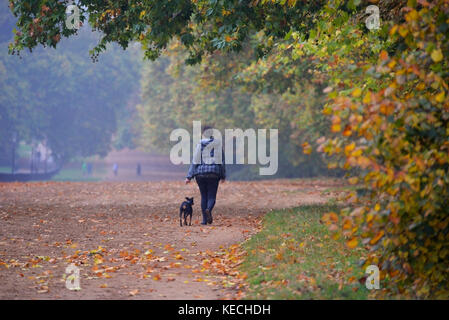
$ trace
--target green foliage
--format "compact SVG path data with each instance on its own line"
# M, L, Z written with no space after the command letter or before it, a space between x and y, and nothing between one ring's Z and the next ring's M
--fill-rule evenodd
M156 59L167 46L172 38L178 38L189 53L187 59L188 63L198 63L205 54L220 50L232 52L240 50L248 35L254 30L264 30L267 36L284 37L292 28L307 31L314 22L314 12L318 11L325 2L321 0L308 1L284 0L269 1L211 0L178 0L134 1L122 0L118 1L79 0L80 18L82 22L88 21L93 28L103 33L99 43L91 52L95 58L106 49L107 43L114 42L125 48L134 41L138 41L142 44L146 57L152 60ZM9 51L15 53L27 48L31 49L39 45L56 46L61 38L71 36L77 32L67 28L65 10L69 1L43 0L10 0L10 7L13 13L20 18L17 24L18 30Z

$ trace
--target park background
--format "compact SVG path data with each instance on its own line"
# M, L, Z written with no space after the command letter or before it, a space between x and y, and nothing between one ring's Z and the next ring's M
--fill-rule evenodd
M258 89L251 90L245 82L239 84L232 77L232 73L244 68L243 64L250 65L255 54L249 46L244 51L246 56L234 55L213 58L198 66L184 66L185 54L175 41L167 51L167 55L154 62L143 60L140 43L132 44L126 52L113 43L108 50L97 62L92 62L89 52L101 38L86 25L80 29L77 36L62 42L57 50L50 48L38 48L31 53L25 51L20 58L8 54L8 45L13 40L16 21L8 6L8 1L2 1L1 13L2 29L1 39L2 97L0 172L10 173L14 164L16 173L34 170L42 171L57 167L62 168L52 179L58 181L71 181L115 179L130 180L154 180L153 174L161 176L157 163L166 162L166 178L170 179L171 171L182 172L186 166L170 166L169 158L163 158L174 144L169 141L171 131L177 128L184 128L191 132L193 121L202 121L203 125L211 125L222 131L226 128L275 128L279 130L279 170L273 178L307 177L339 174L328 170L320 155L304 156L301 145L306 141L315 140L324 133L321 123L325 119L318 110L324 99L322 83L298 84L300 91L281 93L271 89L266 93ZM260 179L257 166L236 166L229 167L229 180L247 180ZM84 161L94 163L92 175L86 175L81 168ZM116 179L112 173L112 164L119 161L120 173ZM136 165L143 162L143 177L136 177ZM133 152L124 158L128 151L137 149L147 152ZM113 150L123 152L109 154Z

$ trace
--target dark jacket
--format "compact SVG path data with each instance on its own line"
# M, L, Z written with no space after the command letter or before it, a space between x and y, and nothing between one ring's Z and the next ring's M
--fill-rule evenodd
M197 146L187 175L187 179L191 179L196 176L215 174L221 179L226 179L225 159L224 154L220 140L217 140L212 137L209 139L202 139L200 143L199 142ZM210 147L210 152L206 154L202 154L207 145ZM217 150L221 150L221 164L220 162L219 155Z

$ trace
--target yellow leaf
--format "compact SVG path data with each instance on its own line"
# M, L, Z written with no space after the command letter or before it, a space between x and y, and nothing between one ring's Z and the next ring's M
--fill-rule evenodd
M348 155L354 150L356 145L355 144L354 142L350 144L345 146L344 151L345 149L345 154Z
M371 93L369 92L367 92L364 97L362 101L365 104L369 104L371 101Z
M431 57L434 62L439 62L443 59L443 55L441 49L434 49L431 54Z
M394 25L391 29L390 31L390 35L394 35L396 32L398 28L398 25Z
M353 90L352 95L354 97L360 97L360 96L362 92L363 91L359 88L357 88Z
M224 9L222 9L222 15L225 16L232 14L231 13L231 12Z
M436 101L440 103L444 101L445 97L445 92L443 91L441 92L437 95L435 97Z
M407 15L406 13L405 19L406 17L406 21L413 21L417 20L419 16L417 11L413 9L414 10L410 11Z
M388 64L388 66L391 70L392 69L396 66L396 61L395 60L391 60Z
M333 124L331 128L331 131L335 133L341 131L341 127L340 124Z
M409 32L407 28L402 25L399 28L399 33L402 37L406 37L408 33Z
M360 149L356 149L358 150L353 151L351 155L353 157L358 157L362 155L362 150Z
M426 86L425 87L425 83L421 82L417 85L417 89L420 90L424 90Z
M332 112L332 108L328 106L325 106L323 109L323 114L328 115L330 115Z

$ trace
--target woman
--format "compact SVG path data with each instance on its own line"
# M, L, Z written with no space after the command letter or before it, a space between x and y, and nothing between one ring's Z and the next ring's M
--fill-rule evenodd
M186 178L185 183L188 184L194 177L197 182L201 195L201 206L203 219L201 225L212 224L213 220L212 213L216 200L216 196L220 179L225 182L226 174L224 156L221 141L216 139L211 135L206 139L202 139L196 148L195 153ZM203 130L203 134L213 128L206 126Z

